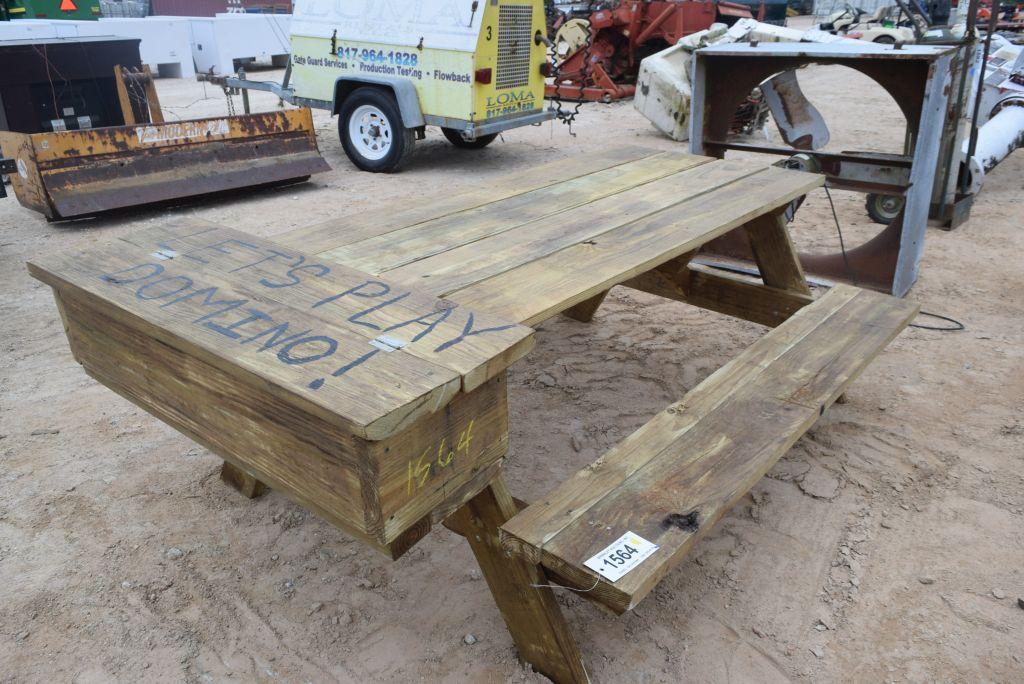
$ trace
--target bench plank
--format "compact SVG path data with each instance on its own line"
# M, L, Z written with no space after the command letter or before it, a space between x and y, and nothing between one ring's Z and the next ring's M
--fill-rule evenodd
M729 362L688 393L685 398L658 414L640 430L633 433L592 464L564 482L557 491L532 504L515 518L516 529L535 531L527 535L509 535L527 543L521 552L528 554L561 531L645 465L663 449L684 435L703 415L712 411L730 396L732 386L748 382L758 371L758 366L765 365L778 356L779 350L784 349L813 330L818 321L817 317L794 315L784 327L777 328L771 338L765 336L745 351L744 355ZM820 316L827 316L847 303L852 295L841 290L834 290L840 294L815 302ZM678 409L684 402L690 411L683 415Z
M490 236L505 232L522 237L518 229L531 222L551 221L562 222L559 216L596 200L623 192L690 168L711 162L711 158L673 152L663 152L655 155L504 199L490 202L485 205L400 229L324 252L321 256L369 273L382 273L409 263L465 245L474 247L476 242Z
M527 324L536 324L615 285L647 271L745 223L754 217L784 205L823 183L823 176L769 167L759 173L614 229L595 239L583 241L539 259L444 295L466 306L490 311L505 318Z
M745 494L814 422L876 355L906 326L917 312L917 305L841 284L771 332L602 457L502 526L503 547L549 568L562 581L580 589L618 613L633 608L741 496ZM615 583L600 579L582 563L629 530L662 547ZM696 526L686 525L687 516L696 513Z
M487 182L463 192L438 198L431 187L431 197L422 201L411 201L397 207L389 203L379 209L328 220L320 223L282 233L273 239L290 248L312 253L319 253L390 232L527 192L657 154L658 150L636 145L624 145L605 150L598 154L577 155L545 163L542 167L534 167Z

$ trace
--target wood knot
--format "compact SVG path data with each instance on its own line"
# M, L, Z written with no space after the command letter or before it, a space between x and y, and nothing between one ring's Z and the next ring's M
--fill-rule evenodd
M662 522L662 528L667 529L670 527L676 527L685 531L694 532L698 530L700 523L699 513L696 509L686 513L670 513Z

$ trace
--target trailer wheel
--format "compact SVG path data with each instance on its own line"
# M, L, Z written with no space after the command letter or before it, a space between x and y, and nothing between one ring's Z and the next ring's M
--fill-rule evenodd
M896 40L895 38L889 35L880 35L873 40L874 43L881 44L895 44Z
M901 196L877 194L878 193L871 193L867 195L866 204L866 209L870 218L876 223L887 225L900 214L903 208L905 202L905 198Z
M413 131L404 127L397 102L392 94L377 88L365 87L354 90L346 99L341 108L339 118L339 133L344 150L351 161L362 170L373 172L393 172L398 170L412 152L415 138Z
M480 136L471 141L464 139L460 131L450 128L442 128L442 132L449 142L455 146L462 149L481 149L487 146L497 138L497 133Z

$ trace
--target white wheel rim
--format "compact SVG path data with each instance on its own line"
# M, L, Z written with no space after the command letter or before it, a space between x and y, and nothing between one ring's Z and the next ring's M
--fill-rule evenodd
M884 196L875 203L882 214L895 218L901 208L901 201L902 197L896 196Z
M370 160L378 160L384 158L389 152L393 142L391 122L378 107L366 104L358 107L350 116L348 125L350 141L358 154L363 157Z

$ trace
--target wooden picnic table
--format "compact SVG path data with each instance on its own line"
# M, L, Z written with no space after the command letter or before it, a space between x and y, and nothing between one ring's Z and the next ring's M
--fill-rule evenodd
M842 285L813 300L781 217L789 202L822 184L822 177L739 160L720 160L632 147L559 162L432 202L380 209L265 239L191 219L139 231L99 246L43 257L28 264L33 275L53 287L73 353L92 376L224 458L223 478L250 497L270 486L395 559L440 522L464 536L470 544L522 657L555 681L588 681L583 660L552 595L555 582L620 613L633 607L808 428L916 312L916 306ZM778 327L608 453L526 509L507 490L499 470L509 442L505 370L533 347L533 326L558 312L589 321L610 288L620 284ZM762 279L732 275L689 263L702 245L735 228L747 234ZM626 537L650 544L622 575L596 570L594 563ZM613 566L632 553L620 551L605 564Z

